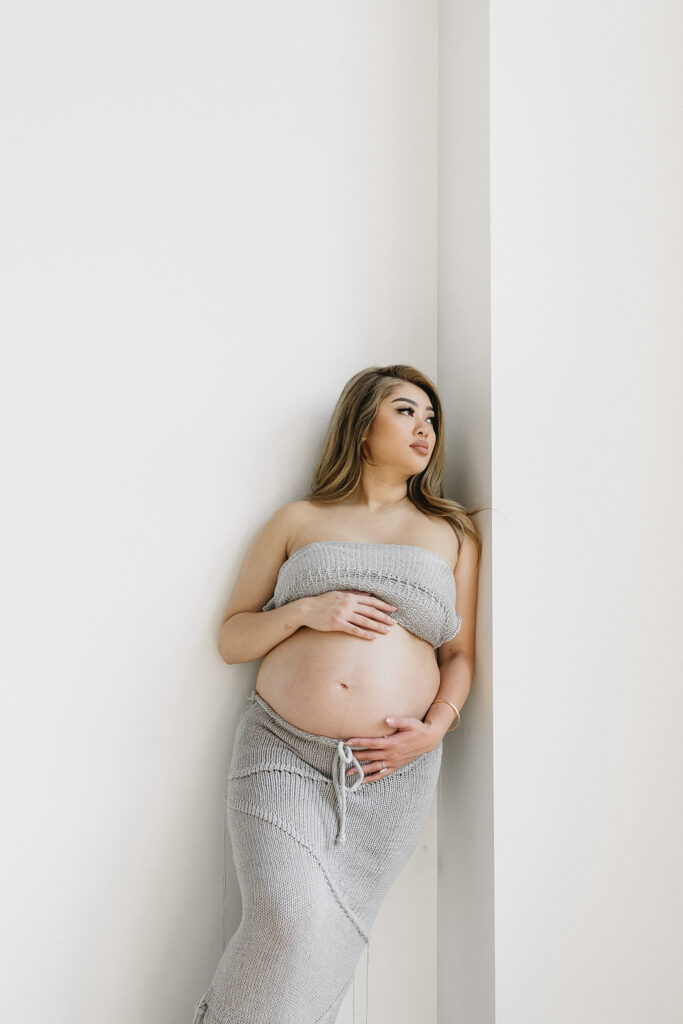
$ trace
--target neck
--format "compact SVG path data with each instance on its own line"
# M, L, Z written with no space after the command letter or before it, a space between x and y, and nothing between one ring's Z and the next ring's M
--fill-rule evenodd
M349 503L363 509L372 514L380 514L392 512L408 504L410 500L407 495L406 479L397 480L395 476L391 477L381 472L367 470L364 474L357 488L350 498Z

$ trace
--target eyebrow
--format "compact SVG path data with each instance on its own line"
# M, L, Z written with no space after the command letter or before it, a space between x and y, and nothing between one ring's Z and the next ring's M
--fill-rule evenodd
M412 405L417 407L418 403L410 399L406 398L397 398L392 400L392 402L396 402L401 401L410 403ZM428 410L435 411L433 407L430 405L425 408Z

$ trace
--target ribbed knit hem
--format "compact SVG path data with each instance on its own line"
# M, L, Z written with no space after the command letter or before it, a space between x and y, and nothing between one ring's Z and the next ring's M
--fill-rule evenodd
M456 610L456 589L453 571L447 562L435 552L417 545L336 540L314 541L296 550L280 567L273 595L261 610L268 611L301 598L314 596L336 590L354 590L367 592L396 607L396 611L389 613L400 625L437 648L455 636L460 630L463 620Z

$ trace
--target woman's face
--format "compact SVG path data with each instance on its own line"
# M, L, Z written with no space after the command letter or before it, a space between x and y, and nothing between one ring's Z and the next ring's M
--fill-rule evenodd
M428 464L436 442L434 427L434 413L429 396L423 389L411 383L401 382L382 401L370 430L366 433L363 448L370 463L376 466L393 466L409 476L422 472ZM414 447L417 443L424 447Z

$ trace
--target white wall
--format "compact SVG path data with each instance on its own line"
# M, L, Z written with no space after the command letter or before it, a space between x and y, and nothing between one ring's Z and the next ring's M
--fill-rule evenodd
M488 6L473 0L443 1L440 6L439 41L439 310L438 383L447 414L447 460L446 493L470 508L491 505L490 297L489 184ZM492 1024L494 1019L493 790L491 619L491 511L484 511L475 518L484 540L479 573L475 675L459 728L445 737L439 790L438 985L438 1019L441 1024Z
M235 721L255 674L255 665L227 667L216 653L217 630L246 546L273 508L306 490L324 428L343 383L364 365L406 360L436 374L437 142L437 3L428 2L299 3L5 5L3 11L3 302L3 581L4 673L1 757L5 788L4 927L7 935L0 1012L58 1024L181 1024L187 1022L240 915L239 898L229 863L223 912L223 795ZM423 842L375 925L370 966L370 1020L410 1023L417 1006L436 1019L436 824L433 816ZM428 909L418 930L402 911L404 900Z
M223 795L235 721L256 666L224 666L215 648L218 625L248 541L273 508L306 489L322 432L342 382L363 365L400 360L437 372L449 413L450 491L468 503L484 502L492 459L493 549L485 549L480 586L477 678L460 729L448 737L439 794L439 1021L483 1024L500 1024L672 1021L681 1001L678 752L680 633L676 384L680 316L672 298L681 263L675 215L681 168L674 55L680 16L673 4L491 4L491 417L488 413L487 13L473 3L308 3L3 6L2 373L3 478L3 700L0 751L5 812L2 1015L23 1012L58 1024L186 1022L241 911L229 860L223 901ZM435 816L372 931L369 1022L435 1020L437 950ZM339 1024L365 1010L363 963Z
M681 279L680 203L681 159L680 5L671 2L551 3L507 0L491 4L491 181L494 747L496 1024L639 1024L677 1020L683 998L681 963L681 646L680 451L681 313L677 285Z

